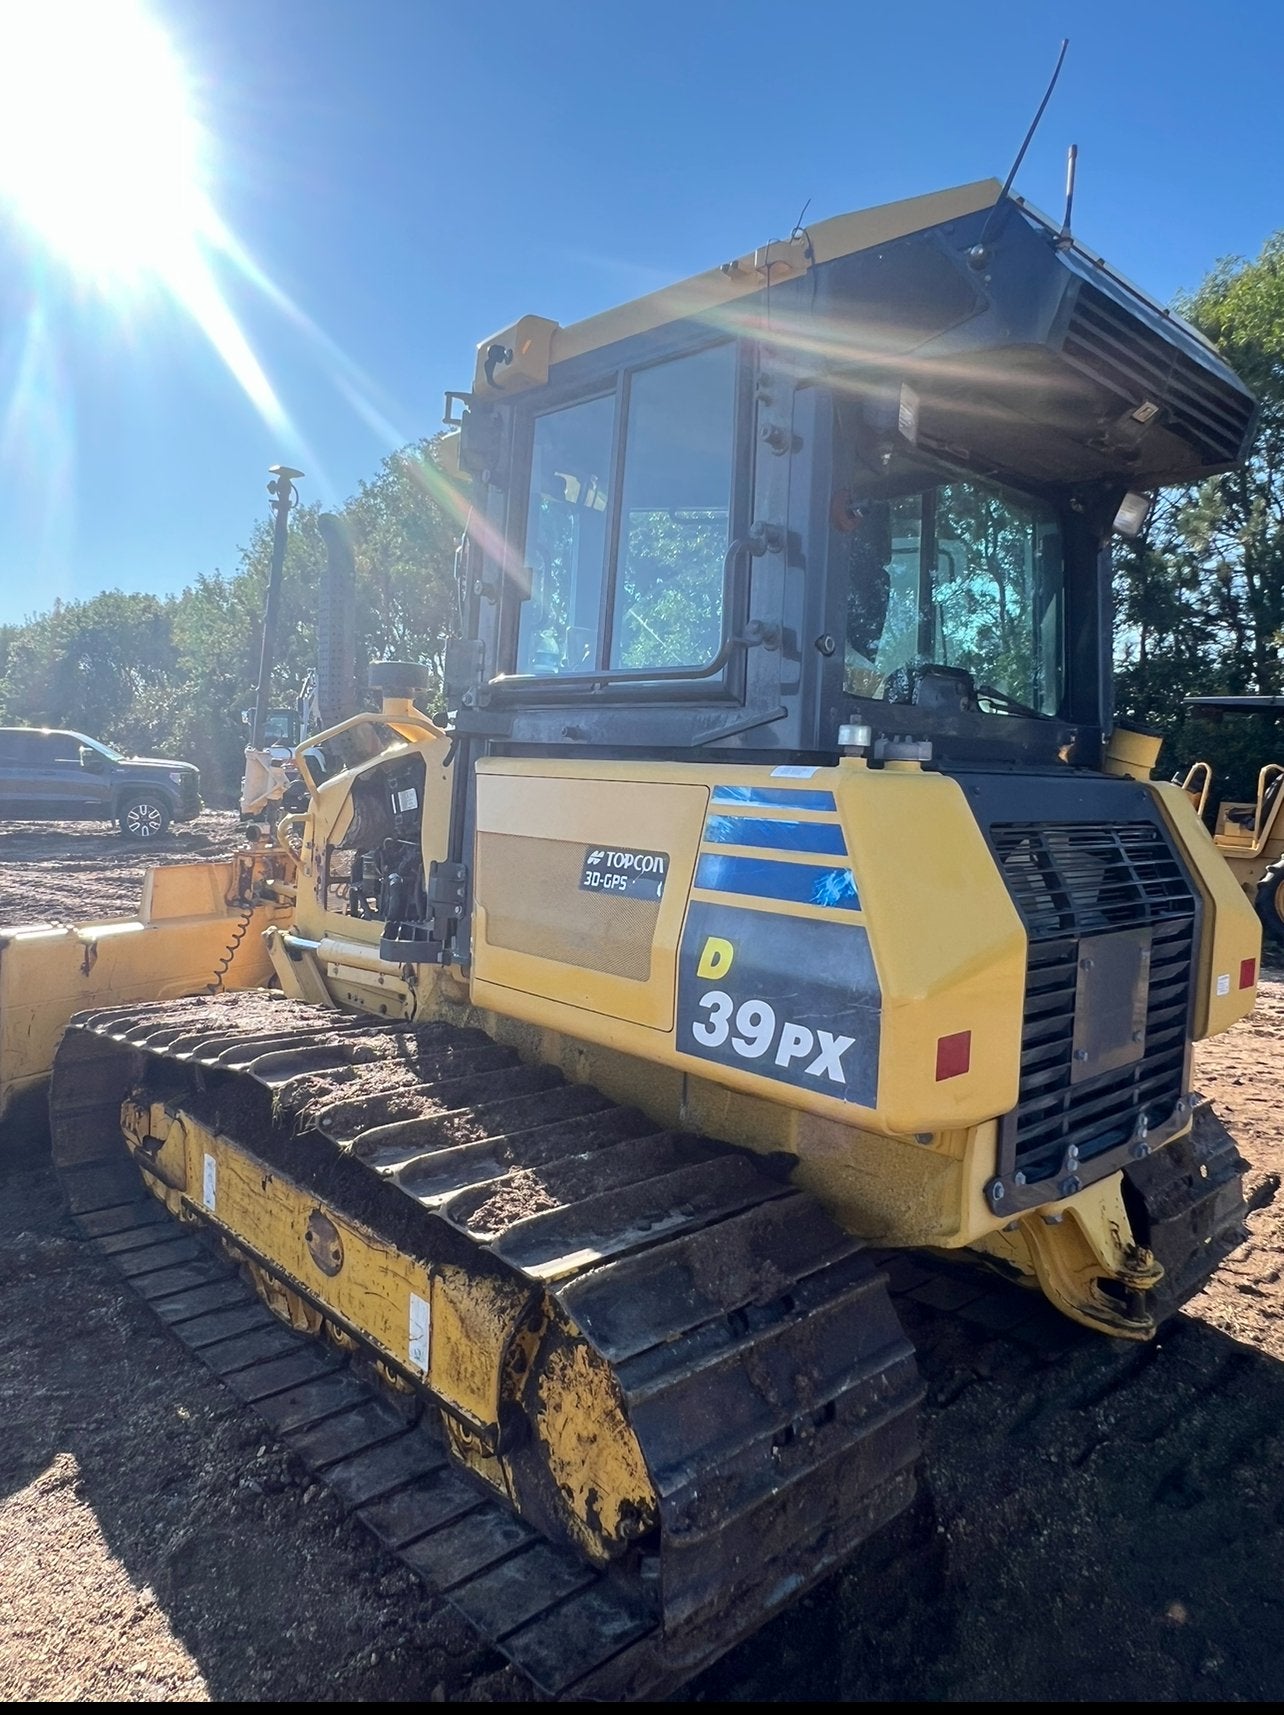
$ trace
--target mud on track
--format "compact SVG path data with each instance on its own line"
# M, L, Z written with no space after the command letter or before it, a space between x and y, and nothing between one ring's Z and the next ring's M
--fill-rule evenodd
M1284 1068L1284 986L1270 980L1252 1020L1198 1055L1199 1078L1250 1159L1251 1240L1156 1346L1136 1347L1084 1336L1024 1295L994 1296L902 1263L894 1270L906 1330L920 1347L927 1384L928 1493L920 1510L813 1595L687 1688L682 1699L1262 1700L1284 1696L1279 1639L1284 1612L1284 1202L1275 1198L1284 1161L1279 1099ZM37 1160L0 1177L0 1693L18 1699L523 1699L525 1686L350 1520L210 1374L183 1351L64 1217L48 1166ZM91 825L83 852L71 829L0 830L0 921L21 921L20 897L62 900L75 920L133 911L142 860Z

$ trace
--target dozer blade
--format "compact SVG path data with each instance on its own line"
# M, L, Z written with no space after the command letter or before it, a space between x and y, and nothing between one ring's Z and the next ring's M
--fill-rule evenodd
M262 939L264 929L281 918L287 907L271 890L293 873L293 860L280 850L249 850L224 860L158 866L146 872L139 917L73 926L42 924L0 929L0 1153L18 1153L44 1137L49 1079L57 1044L70 1016L107 1000L122 1002L255 987L267 981L272 969Z
M382 1023L261 995L205 998L79 1015L57 1052L51 1108L55 1156L74 1215L169 1326L278 1430L370 1527L542 1690L555 1697L654 1697L676 1688L838 1565L913 1499L921 1383L880 1273L863 1247L761 1160L707 1139L668 1132L467 1029ZM303 1342L253 1299L248 1279L283 1319L326 1340ZM144 1185L188 1226L177 1235ZM374 1367L389 1385L375 1396L361 1378Z

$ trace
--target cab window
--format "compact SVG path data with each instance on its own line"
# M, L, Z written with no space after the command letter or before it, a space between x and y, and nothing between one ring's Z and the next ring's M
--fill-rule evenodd
M79 767L81 760L81 741L76 735L65 733L56 733L49 736L46 758L51 763L72 764Z
M607 503L613 453L615 398L612 394L543 414L535 419L525 542L524 584L529 588L521 607L516 671L523 674L552 675L590 671L596 663L607 547Z
M724 343L632 372L618 391L538 415L533 422L523 564L516 580L521 589L516 672L548 676L704 666L721 646L724 566L730 538L737 347Z
M721 643L723 571L728 545L733 463L734 346L726 344L634 374L630 387L624 463L611 666L634 669L701 665L714 658Z
M852 695L902 700L906 675L925 663L966 670L980 691L993 691L988 712L1056 714L1064 693L1064 578L1058 520L1052 508L985 484L957 481L891 499L854 500L836 521L847 562L847 622L845 688Z

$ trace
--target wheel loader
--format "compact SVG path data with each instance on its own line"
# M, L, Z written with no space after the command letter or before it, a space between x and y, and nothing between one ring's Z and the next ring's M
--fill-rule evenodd
M1214 841L1244 892L1252 902L1267 936L1284 940L1284 825L1280 820L1280 784L1284 777L1284 765L1269 760L1259 768L1254 799L1236 801L1225 799L1215 805ZM1284 698L1269 695L1231 694L1186 697L1184 705L1215 721L1229 715L1262 723L1275 722L1284 708ZM1202 821L1209 817L1214 775L1211 763L1199 759L1185 770L1181 783Z
M1195 481L1243 457L1255 401L1209 345L1026 204L986 181L813 224L680 284L570 326L531 313L479 346L471 386L447 399L463 526L443 721L415 706L427 679L413 662L371 670L382 705L320 736L350 760L309 785L309 809L219 872L156 871L139 924L10 935L0 951L0 1082L30 1104L50 1071L52 1147L72 1211L147 1301L403 1558L551 1696L652 1697L674 1689L837 1567L912 1503L921 1387L879 1260L897 1249L962 1260L1011 1296L1040 1295L1093 1337L1149 1341L1243 1236L1242 1159L1190 1079L1191 1046L1249 1013L1257 984L1260 926L1179 785L1151 781L1159 743L1111 713L1110 544L1159 484Z

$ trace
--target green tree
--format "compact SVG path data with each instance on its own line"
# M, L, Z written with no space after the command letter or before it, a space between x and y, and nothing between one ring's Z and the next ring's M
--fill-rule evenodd
M1284 640L1284 234L1273 235L1255 262L1221 262L1182 309L1222 352L1259 399L1261 408L1251 455L1239 468L1205 483L1184 507L1180 525L1190 553L1205 570L1211 609L1230 660L1238 660L1257 691L1274 694L1284 688L1281 644Z
M1117 703L1120 713L1159 723L1168 734L1167 765L1188 760L1210 741L1209 728L1189 732L1182 699L1190 694L1255 692L1276 694L1284 690L1284 321L1284 238L1284 231L1269 239L1255 260L1223 260L1178 308L1211 340L1259 399L1261 408L1249 457L1231 472L1162 496L1145 539L1116 555ZM1270 728L1262 723L1257 747L1245 728L1211 745L1222 789L1244 792L1255 775L1257 749L1270 744Z
M174 604L149 595L110 591L83 602L57 603L50 612L11 631L6 645L0 704L7 719L40 725L74 726L92 735L132 749L152 748L166 736L166 724L157 697L173 676L176 660L172 630Z
M254 702L273 540L272 520L265 517L256 524L234 572L202 574L175 599L109 592L86 602L62 604L22 625L0 628L0 719L17 722L71 726L131 749L180 756L201 766L204 792L212 803L236 799L248 734L242 715ZM357 678L363 684L369 660L395 658L422 661L437 682L425 705L439 693L444 648L457 614L452 561L468 503L441 465L437 437L392 453L340 513L353 544L357 571ZM274 703L293 705L316 667L318 598L327 554L311 502L291 513L282 573L271 694Z
M358 678L363 681L365 664L378 659L419 659L434 674L439 693L445 644L458 620L453 557L467 514L467 498L440 465L439 436L402 449L386 458L375 478L363 484L341 513L353 542L357 573L357 616Z
M1194 680L1213 680L1210 689L1274 693L1284 688L1284 313L1284 231L1269 239L1256 261L1224 260L1179 308L1215 344L1260 400L1260 413L1249 456L1236 470L1161 497L1145 541L1116 555L1118 607L1123 678L1136 711L1172 716L1172 686L1184 673Z

